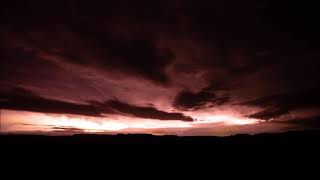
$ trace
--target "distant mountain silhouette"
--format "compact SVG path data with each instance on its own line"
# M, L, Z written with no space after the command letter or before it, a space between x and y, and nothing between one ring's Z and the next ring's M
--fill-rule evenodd
M312 131L299 131L273 134L241 135L237 135L226 137L195 136L185 137L173 136L169 135L163 136L155 136L148 134L129 134L107 135L81 134L70 136L19 135L0 135L2 160L4 160L3 164L11 163L16 164L23 162L29 163L34 163L38 165L55 163L67 166L71 164L82 165L84 161L89 161L91 165L100 162L113 167L113 163L125 164L130 163L132 167L136 167L139 162L143 162L145 165L159 161L168 165L174 166L171 162L179 162L186 166L193 164L192 161L196 161L198 165L202 165L204 161L219 165L227 159L232 163L237 162L239 167L250 159L254 160L253 166L256 163L267 165L268 163L278 163L279 159L285 162L295 162L298 160L306 161L311 160L315 161L319 158L320 146L320 130L314 130Z
M217 148L223 148L229 146L238 146L241 148L248 146L253 146L257 145L262 146L279 146L314 145L319 144L320 130L311 130L307 131L295 131L283 133L267 133L252 135L242 134L224 137L208 136L185 136L181 137L172 135L156 136L149 134L122 134L112 135L90 134L77 134L70 136L56 136L34 135L1 135L1 143L7 147L20 146L25 146L24 148L55 146L77 146L90 147L97 146L101 147L108 146L114 147L126 145L129 146L139 146L147 147L156 146L160 147L164 146L177 147L194 146L219 149Z

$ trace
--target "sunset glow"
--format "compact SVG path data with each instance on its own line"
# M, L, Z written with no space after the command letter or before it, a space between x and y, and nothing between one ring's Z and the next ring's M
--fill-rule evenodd
M232 116L228 115L215 115L211 116L207 116L200 118L202 119L195 122L196 123L223 123L227 125L242 125L258 123L262 120L260 120L251 118L239 117Z
M317 22L314 18L308 16L313 14L311 9L300 10L301 5L297 4L298 11L290 8L287 2L255 2L243 3L238 1L228 3L211 1L151 0L139 3L132 1L72 1L50 2L36 0L20 2L10 1L2 5L1 18L5 19L0 28L1 49L0 82L1 133L21 133L65 134L88 133L137 133L191 135L219 135L262 132L279 132L283 130L320 128L319 120L320 115L319 50L316 35L318 35Z
M169 120L164 121L148 119L139 119L132 117L122 117L118 116L101 118L97 117L83 117L68 115L62 115L38 113L11 111L6 110L2 112L2 132L29 132L40 131L47 132L66 131L71 130L76 131L73 133L80 133L81 131L90 133L97 132L105 133L120 132L125 132L122 130L129 130L130 132L143 133L151 129L190 128L197 126L199 124L222 123L228 126L237 125L242 125L259 123L259 120L253 119L236 117L225 115L217 115L204 117L200 120L197 120L193 122L188 122Z

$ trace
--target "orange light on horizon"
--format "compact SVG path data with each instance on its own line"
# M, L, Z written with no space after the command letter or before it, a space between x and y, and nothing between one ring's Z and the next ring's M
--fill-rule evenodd
M141 119L141 118L117 115L106 117L89 117L85 116L63 115L30 112L5 110L3 113L3 131L6 132L29 131L34 131L38 130L48 132L59 129L59 127L68 129L69 128L73 128L81 130L85 132L121 132L125 130L129 130L133 132L142 133L147 132L147 130L156 129L186 128L193 128L201 124L223 123L226 126L255 124L260 122L260 120L232 115L221 115L199 114L191 116L196 120L191 122L172 120ZM52 128L57 126L57 129Z
M223 123L227 125L244 125L258 123L262 121L258 119L256 119L243 117L239 117L228 115L208 115L206 116L201 116L200 120L197 120L193 123Z

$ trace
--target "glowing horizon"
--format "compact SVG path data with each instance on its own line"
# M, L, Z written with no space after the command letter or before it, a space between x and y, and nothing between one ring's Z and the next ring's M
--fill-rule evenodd
M115 115L110 117L95 117L61 114L51 114L34 112L22 111L2 110L2 132L6 133L23 132L32 132L36 131L47 132L54 132L59 131L68 133L72 133L74 129L77 134L82 131L89 133L118 132L120 133L128 130L134 133L149 133L149 130L156 129L184 129L193 128L199 125L216 123L217 124L223 124L226 126L238 126L242 125L255 124L260 122L260 120L242 117L237 117L230 115L215 115L204 117L200 120L198 119L191 122L175 120L166 120L144 119L140 118Z

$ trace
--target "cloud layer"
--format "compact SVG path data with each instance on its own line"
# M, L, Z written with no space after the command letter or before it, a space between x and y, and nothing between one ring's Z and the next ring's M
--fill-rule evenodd
M122 0L102 2L87 2L63 1L45 2L37 0L25 2L7 1L1 6L0 45L0 80L1 109L23 110L46 113L71 114L99 117L111 114L119 114L135 118L161 120L175 120L189 122L199 120L199 114L213 114L218 111L222 114L236 114L240 116L284 123L291 123L303 126L303 122L313 122L320 116L319 105L319 37L316 15L318 11L313 4L296 3L289 1L233 1L229 3L222 1L205 1L200 3L189 0L135 1ZM319 128L318 123L312 123L308 128Z

